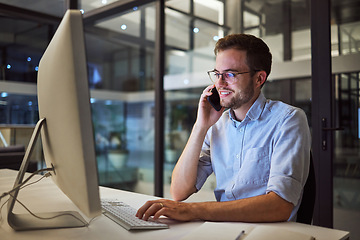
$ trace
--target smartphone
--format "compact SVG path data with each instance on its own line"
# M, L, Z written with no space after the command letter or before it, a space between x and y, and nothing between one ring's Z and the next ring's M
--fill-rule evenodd
M209 102L213 107L216 111L220 111L222 107L220 104L220 97L218 92L215 86L212 90L212 95L207 97L207 99Z

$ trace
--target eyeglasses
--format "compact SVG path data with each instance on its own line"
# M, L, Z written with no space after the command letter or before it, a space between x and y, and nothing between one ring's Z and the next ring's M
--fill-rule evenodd
M214 71L209 71L207 72L211 81L214 83L215 83L220 79L220 75L221 76L223 80L227 82L228 84L232 84L236 82L237 81L236 76L239 75L248 73L252 72L252 71L242 72L228 72L220 73L216 71L212 70ZM255 73L257 70L254 71Z

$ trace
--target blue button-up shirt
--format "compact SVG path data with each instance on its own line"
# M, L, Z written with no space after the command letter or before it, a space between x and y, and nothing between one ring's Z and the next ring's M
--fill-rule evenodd
M203 185L209 175L214 171L216 178L216 187L214 191L217 201L227 201L241 199L265 194L269 192L274 192L281 197L295 206L289 219L292 221L296 220L296 214L302 197L302 193L308 174L309 169L311 138L306 116L303 110L278 101L267 100L261 93L246 115L243 121L236 121L230 110L225 111L220 119L209 130L204 141L199 162L196 188L199 190Z

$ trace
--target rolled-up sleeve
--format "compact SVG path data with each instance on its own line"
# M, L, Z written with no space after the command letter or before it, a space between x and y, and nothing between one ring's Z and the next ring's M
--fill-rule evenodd
M282 198L289 202L290 202L297 206L302 195L302 190L308 177L310 158L310 153L311 139L307 124L306 116L304 112L298 109L289 112L287 117L281 122L280 131L278 131L274 139L274 147L271 158L271 164L268 184L267 187L266 192L274 192Z

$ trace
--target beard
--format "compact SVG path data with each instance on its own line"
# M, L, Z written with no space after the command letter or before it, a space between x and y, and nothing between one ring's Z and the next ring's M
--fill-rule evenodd
M221 105L226 108L230 108L233 110L237 109L241 107L245 104L249 102L254 96L254 90L253 83L251 80L248 85L242 90L238 91L233 94L235 94L230 100L230 102L226 103L222 100L221 101Z

